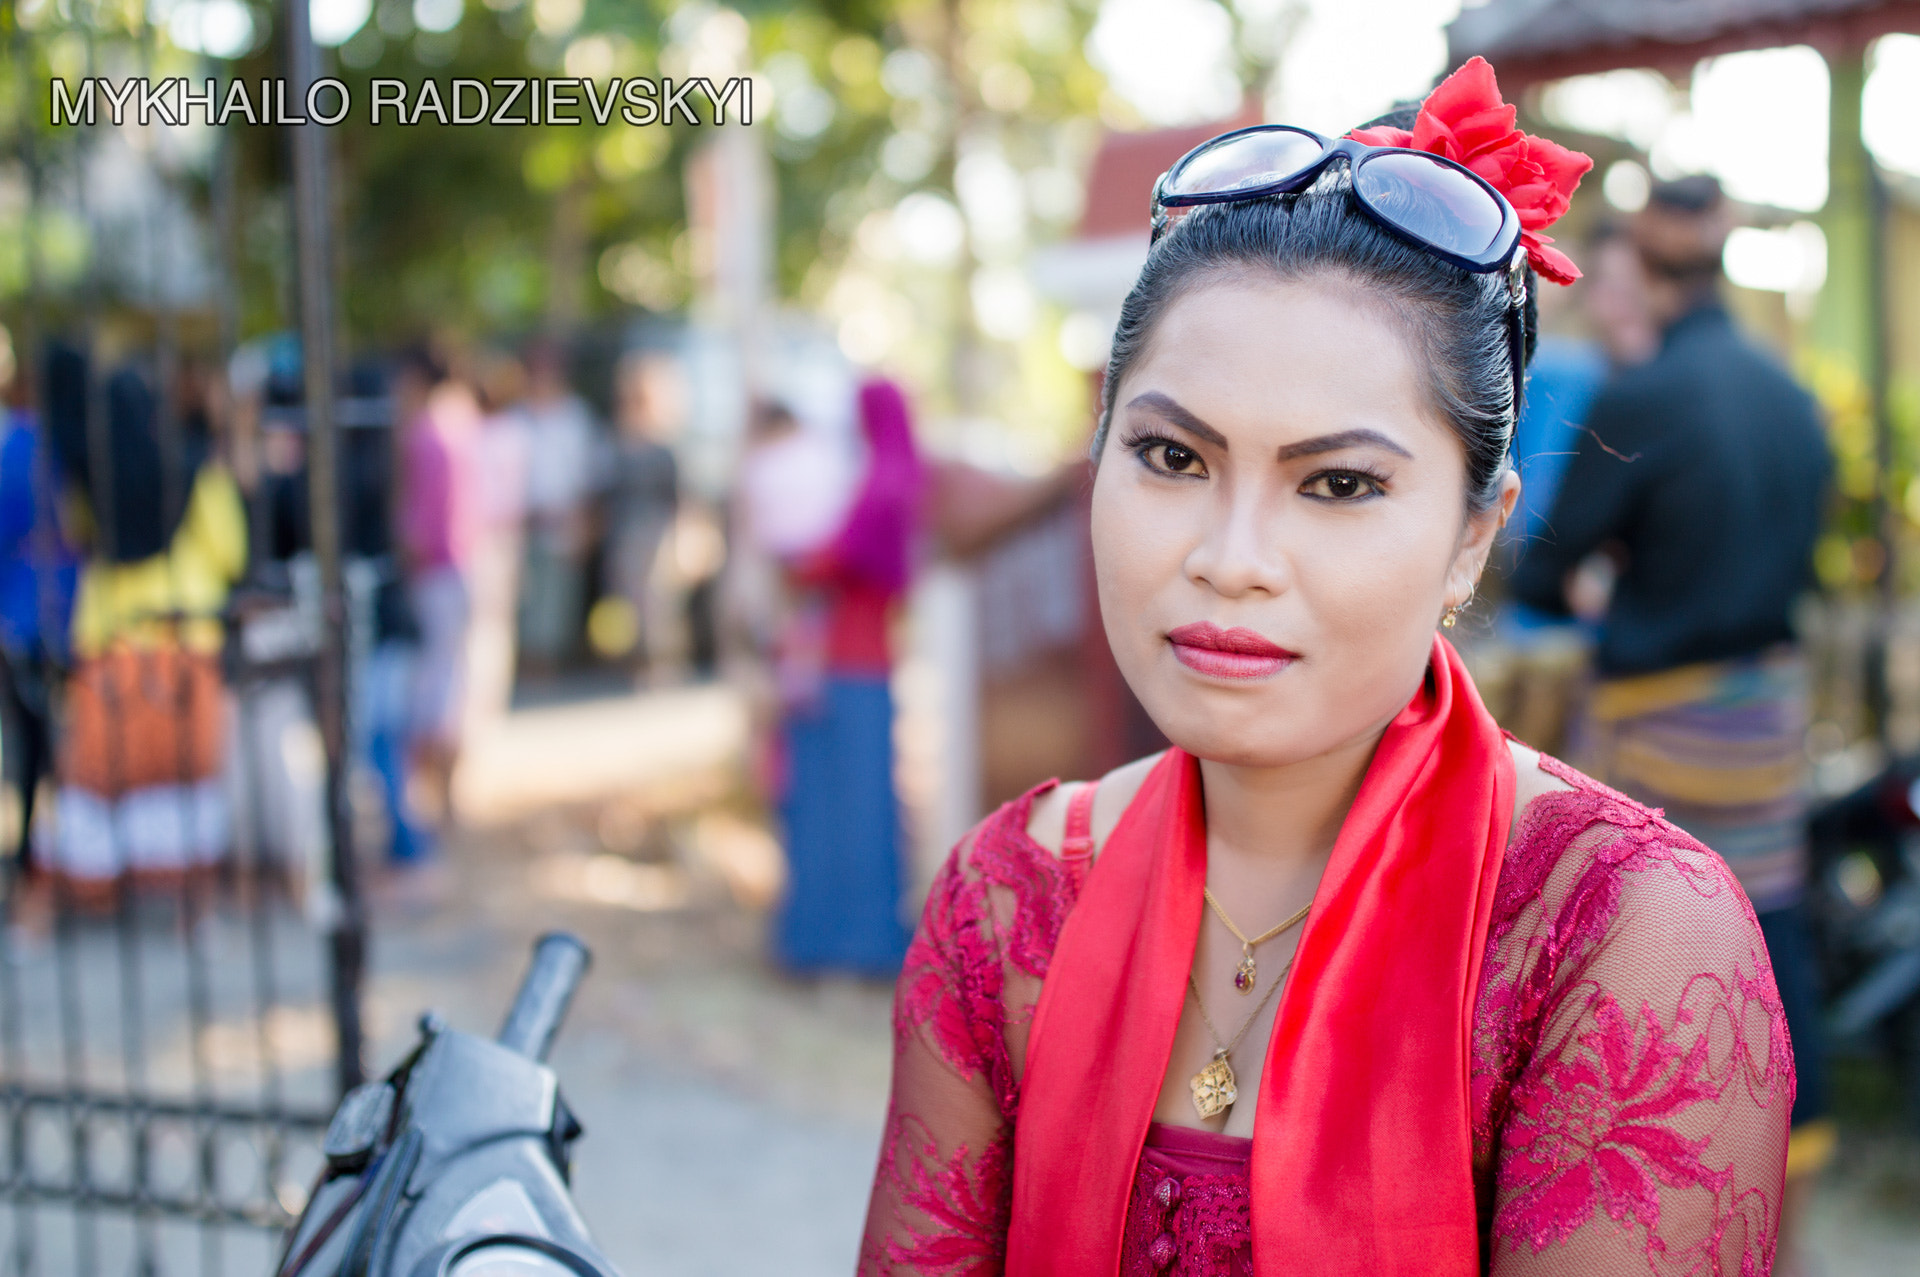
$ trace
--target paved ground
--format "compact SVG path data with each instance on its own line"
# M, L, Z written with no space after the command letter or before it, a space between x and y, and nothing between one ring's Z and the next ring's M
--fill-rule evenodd
M1807 1212L1807 1277L1909 1277L1920 1272L1920 1141L1908 1139L1877 1139L1853 1131Z
M533 933L555 924L577 930L595 947L596 965L553 1054L564 1091L588 1129L575 1167L579 1202L605 1248L631 1274L844 1274L851 1271L887 1083L887 992L855 986L796 987L773 981L758 971L752 920L697 911L671 916L551 901L528 888L529 868L508 853L490 864L471 846L461 857L474 880L461 884L485 899L478 911L447 911L386 930L376 953L375 995L383 1064L399 1053L414 1009L431 1004L459 1026L486 1031L496 1026Z
M539 736L565 748L613 738L637 768L613 797L589 798L579 772L520 742L495 745L491 758L530 760L497 772L491 809L507 815L458 839L440 882L389 884L376 893L371 1012L379 1068L405 1049L417 1011L430 1005L463 1028L496 1028L534 935L553 926L575 930L592 945L596 961L553 1054L563 1090L587 1128L575 1168L579 1202L603 1245L629 1275L848 1274L853 1267L887 1086L889 989L860 983L797 984L772 975L761 958L764 906L776 889L777 849L736 795L737 756L731 706L709 695L677 693L622 715L601 704L577 712L588 733L570 731L570 709L537 710ZM564 802L540 804L529 774L535 762L568 787ZM663 736L675 747L633 741L634 734ZM592 765L612 777L605 748Z

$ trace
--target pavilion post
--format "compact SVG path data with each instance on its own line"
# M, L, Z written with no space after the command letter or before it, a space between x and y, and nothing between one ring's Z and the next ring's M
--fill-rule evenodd
M1866 75L1864 47L1827 51L1830 79L1829 194L1819 218L1827 242L1827 274L1808 334L1812 347L1841 364L1865 395L1873 433L1875 485L1872 501L1872 535L1879 549L1866 683L1869 714L1882 744L1888 745L1892 703L1888 677L1888 660L1898 603L1901 496L1893 492L1893 443L1887 403L1889 299L1885 285L1887 219L1886 193L1862 138L1862 100Z

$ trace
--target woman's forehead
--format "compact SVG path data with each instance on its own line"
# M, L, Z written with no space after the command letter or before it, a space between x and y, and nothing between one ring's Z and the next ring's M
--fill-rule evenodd
M1335 431L1370 430L1392 439L1410 454L1424 451L1417 445L1447 431L1433 409L1406 324L1393 318L1383 300L1361 295L1339 281L1235 280L1210 284L1187 292L1163 314L1143 359L1127 372L1118 403L1153 410L1169 399L1226 437L1230 449L1235 436L1245 436L1260 449Z

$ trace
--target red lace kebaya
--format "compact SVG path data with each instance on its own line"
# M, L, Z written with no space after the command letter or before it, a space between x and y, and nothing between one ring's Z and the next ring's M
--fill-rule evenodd
M1757 1277L1771 1269L1793 1079L1785 1027L1764 945L1746 900L1719 859L1656 814L1549 758L1541 766L1574 787L1535 798L1520 817L1498 883L1475 1012L1471 1072L1473 1172L1483 1236L1481 1266L1494 1274L1605 1277L1635 1273ZM1078 898L1078 877L1025 833L1032 793L992 815L957 848L935 883L898 989L894 1088L864 1241L861 1274L977 1275L1001 1272L1012 1192L1012 1142L1031 1015L1062 923ZM1150 1137L1134 1182L1122 1272L1192 1277L1251 1273L1248 1181L1217 1153L1242 1141L1176 1129L1172 1149ZM1214 1140L1211 1150L1177 1147L1182 1136Z

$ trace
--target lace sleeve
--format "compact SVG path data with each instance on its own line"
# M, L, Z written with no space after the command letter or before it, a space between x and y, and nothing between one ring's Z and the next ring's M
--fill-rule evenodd
M1765 1275L1772 1267L1794 1076L1783 1016L1763 940L1748 904L1720 860L1642 808L1637 820L1621 809L1577 838L1541 887L1537 919L1514 935L1504 962L1524 971L1512 987L1524 1041L1498 1137L1491 1272L1497 1277L1611 1277L1616 1273Z
M1005 1042L1001 970L984 884L970 862L969 840L956 850L934 883L897 987L894 1011L895 1054L891 1097L858 1269L863 1277L880 1274L972 1275L1001 1273L1011 1192L1013 1080Z

